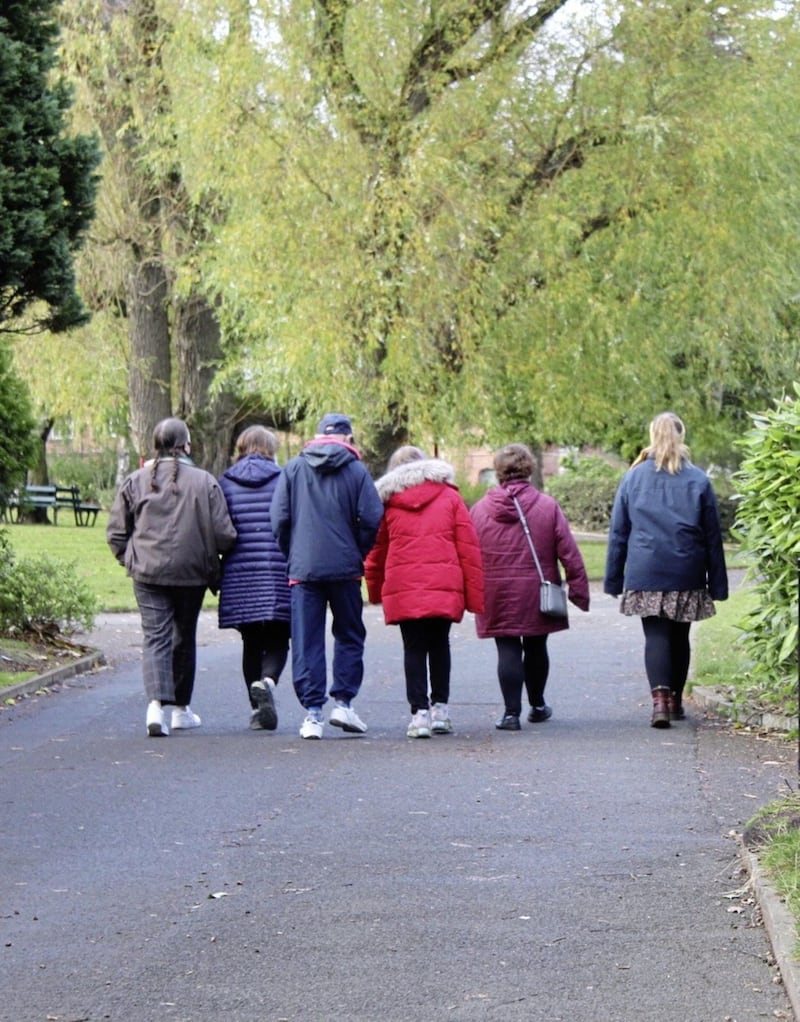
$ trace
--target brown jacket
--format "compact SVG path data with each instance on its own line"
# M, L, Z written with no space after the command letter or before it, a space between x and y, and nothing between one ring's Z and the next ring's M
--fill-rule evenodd
M156 490L152 488L155 465L151 462L130 474L122 484L111 508L106 533L108 543L115 556L134 580L153 585L194 586L217 586L220 573L220 554L232 547L237 537L222 491L213 476L184 457L170 458L159 461L155 469Z

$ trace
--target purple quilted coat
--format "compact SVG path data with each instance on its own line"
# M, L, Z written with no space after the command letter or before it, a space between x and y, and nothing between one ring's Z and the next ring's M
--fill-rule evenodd
M220 484L238 535L237 542L223 560L219 605L219 628L233 628L244 623L269 620L290 621L290 599L286 561L277 544L271 527L270 508L281 469L275 462L259 454L250 454L235 462L221 477Z

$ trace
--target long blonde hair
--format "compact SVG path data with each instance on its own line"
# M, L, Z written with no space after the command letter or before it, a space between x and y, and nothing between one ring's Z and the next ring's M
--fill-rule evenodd
M690 452L684 441L685 435L685 427L681 419L674 412L668 411L659 414L651 422L649 427L650 445L643 449L632 465L636 466L652 455L654 459L657 471L664 470L671 474L676 474L681 468L683 462L689 460Z

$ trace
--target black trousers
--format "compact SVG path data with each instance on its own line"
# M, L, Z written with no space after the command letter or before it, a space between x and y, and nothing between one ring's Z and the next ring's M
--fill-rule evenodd
M442 618L422 618L399 622L404 648L404 666L407 697L412 713L429 708L428 690L428 671L430 674L430 702L447 704L449 700L451 661L449 634L452 621Z
M687 679L690 661L690 622L678 622L654 616L642 617L642 623L645 639L645 649L644 656L646 673L651 690L658 688L666 688L681 697Z
M547 649L547 634L528 636L507 636L495 637L498 656L498 678L506 712L519 717L522 710L522 694L524 686L531 707L539 707L544 705L544 692L549 672L549 657Z
M249 697L249 686L255 681L265 678L270 678L277 683L288 658L290 627L287 621L274 621L245 622L237 627L242 637L242 670ZM251 705L256 708L251 698Z

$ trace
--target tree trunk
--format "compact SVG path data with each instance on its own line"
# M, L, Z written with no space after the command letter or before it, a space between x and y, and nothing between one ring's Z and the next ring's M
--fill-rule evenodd
M39 439L36 450L36 459L28 474L28 482L32 485L48 485L50 481L47 460L47 450L46 445L53 426L54 420L50 418L43 421L40 428ZM50 524L46 508L29 508L21 512L20 520L26 522L34 524Z
M237 423L238 404L231 393L224 391L211 392L212 384L223 357L219 324L214 310L203 296L193 295L176 310L176 349L178 380L178 415L186 421L191 431L193 460L218 478L229 465L234 431Z
M141 460L151 455L153 429L158 422L171 414L170 385L171 381L170 341L167 308L168 285L164 265L158 260L152 259L139 263L126 281L130 345L130 359L128 383L132 440Z

